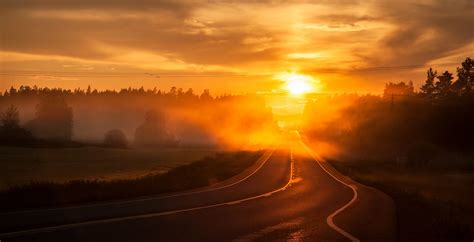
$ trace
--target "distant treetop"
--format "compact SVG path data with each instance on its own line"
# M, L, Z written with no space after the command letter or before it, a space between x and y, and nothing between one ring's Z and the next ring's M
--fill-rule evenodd
M427 73L427 78L424 84L421 88L421 92L420 93L422 96L434 98L442 98L460 96L472 95L473 91L474 81L474 70L473 65L474 63L472 59L468 57L465 61L461 63L461 67L457 67L457 79L453 82L454 78L452 73L446 71L439 75L434 69L430 68ZM435 78L439 80L435 81Z
M211 95L209 89L205 89L201 94L196 94L192 88L190 88L185 91L181 88L171 87L168 92L156 89L156 87L152 89L145 89L144 87L136 88L129 87L120 89L119 91L113 90L102 90L92 89L90 85L85 90L80 88L72 89L42 87L35 86L31 87L27 85L21 85L18 89L12 86L9 90L6 90L2 95L0 92L0 97L29 96L149 96L179 99L202 99L209 100L220 99L229 97L229 95L222 95L215 98Z

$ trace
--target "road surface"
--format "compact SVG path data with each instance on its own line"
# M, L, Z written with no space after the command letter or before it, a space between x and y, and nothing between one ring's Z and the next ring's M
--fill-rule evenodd
M242 174L215 186L182 193L124 201L112 202L65 208L23 211L0 214L0 238L2 242L13 241L265 241L284 240L307 241L395 241L395 215L393 203L387 196L376 190L353 182L340 174L320 158L296 136L291 141L275 150L268 151L257 161L255 165Z

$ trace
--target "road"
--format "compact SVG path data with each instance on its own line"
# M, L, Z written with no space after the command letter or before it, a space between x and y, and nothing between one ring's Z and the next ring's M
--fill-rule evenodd
M381 192L354 182L340 174L320 157L297 137L293 137L291 141L274 150L267 151L254 165L242 174L215 186L182 193L130 200L64 208L13 212L0 214L0 241L254 241L294 240L303 241L395 241L395 214L393 201Z

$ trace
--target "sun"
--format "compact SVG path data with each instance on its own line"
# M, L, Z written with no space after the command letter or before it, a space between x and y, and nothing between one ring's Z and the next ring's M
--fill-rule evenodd
M314 91L315 87L313 85L314 79L310 76L301 74L293 73L286 73L288 74L283 74L278 76L278 79L283 80L285 83L285 88L290 94L295 95L300 95L308 93L312 91Z

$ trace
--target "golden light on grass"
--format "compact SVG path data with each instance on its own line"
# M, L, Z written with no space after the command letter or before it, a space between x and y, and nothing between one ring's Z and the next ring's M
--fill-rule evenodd
M314 78L308 75L306 75L295 73L288 73L284 74L277 75L277 79L284 81L284 89L293 95L300 95L315 91L318 91L315 89L317 89L315 85L316 84Z

